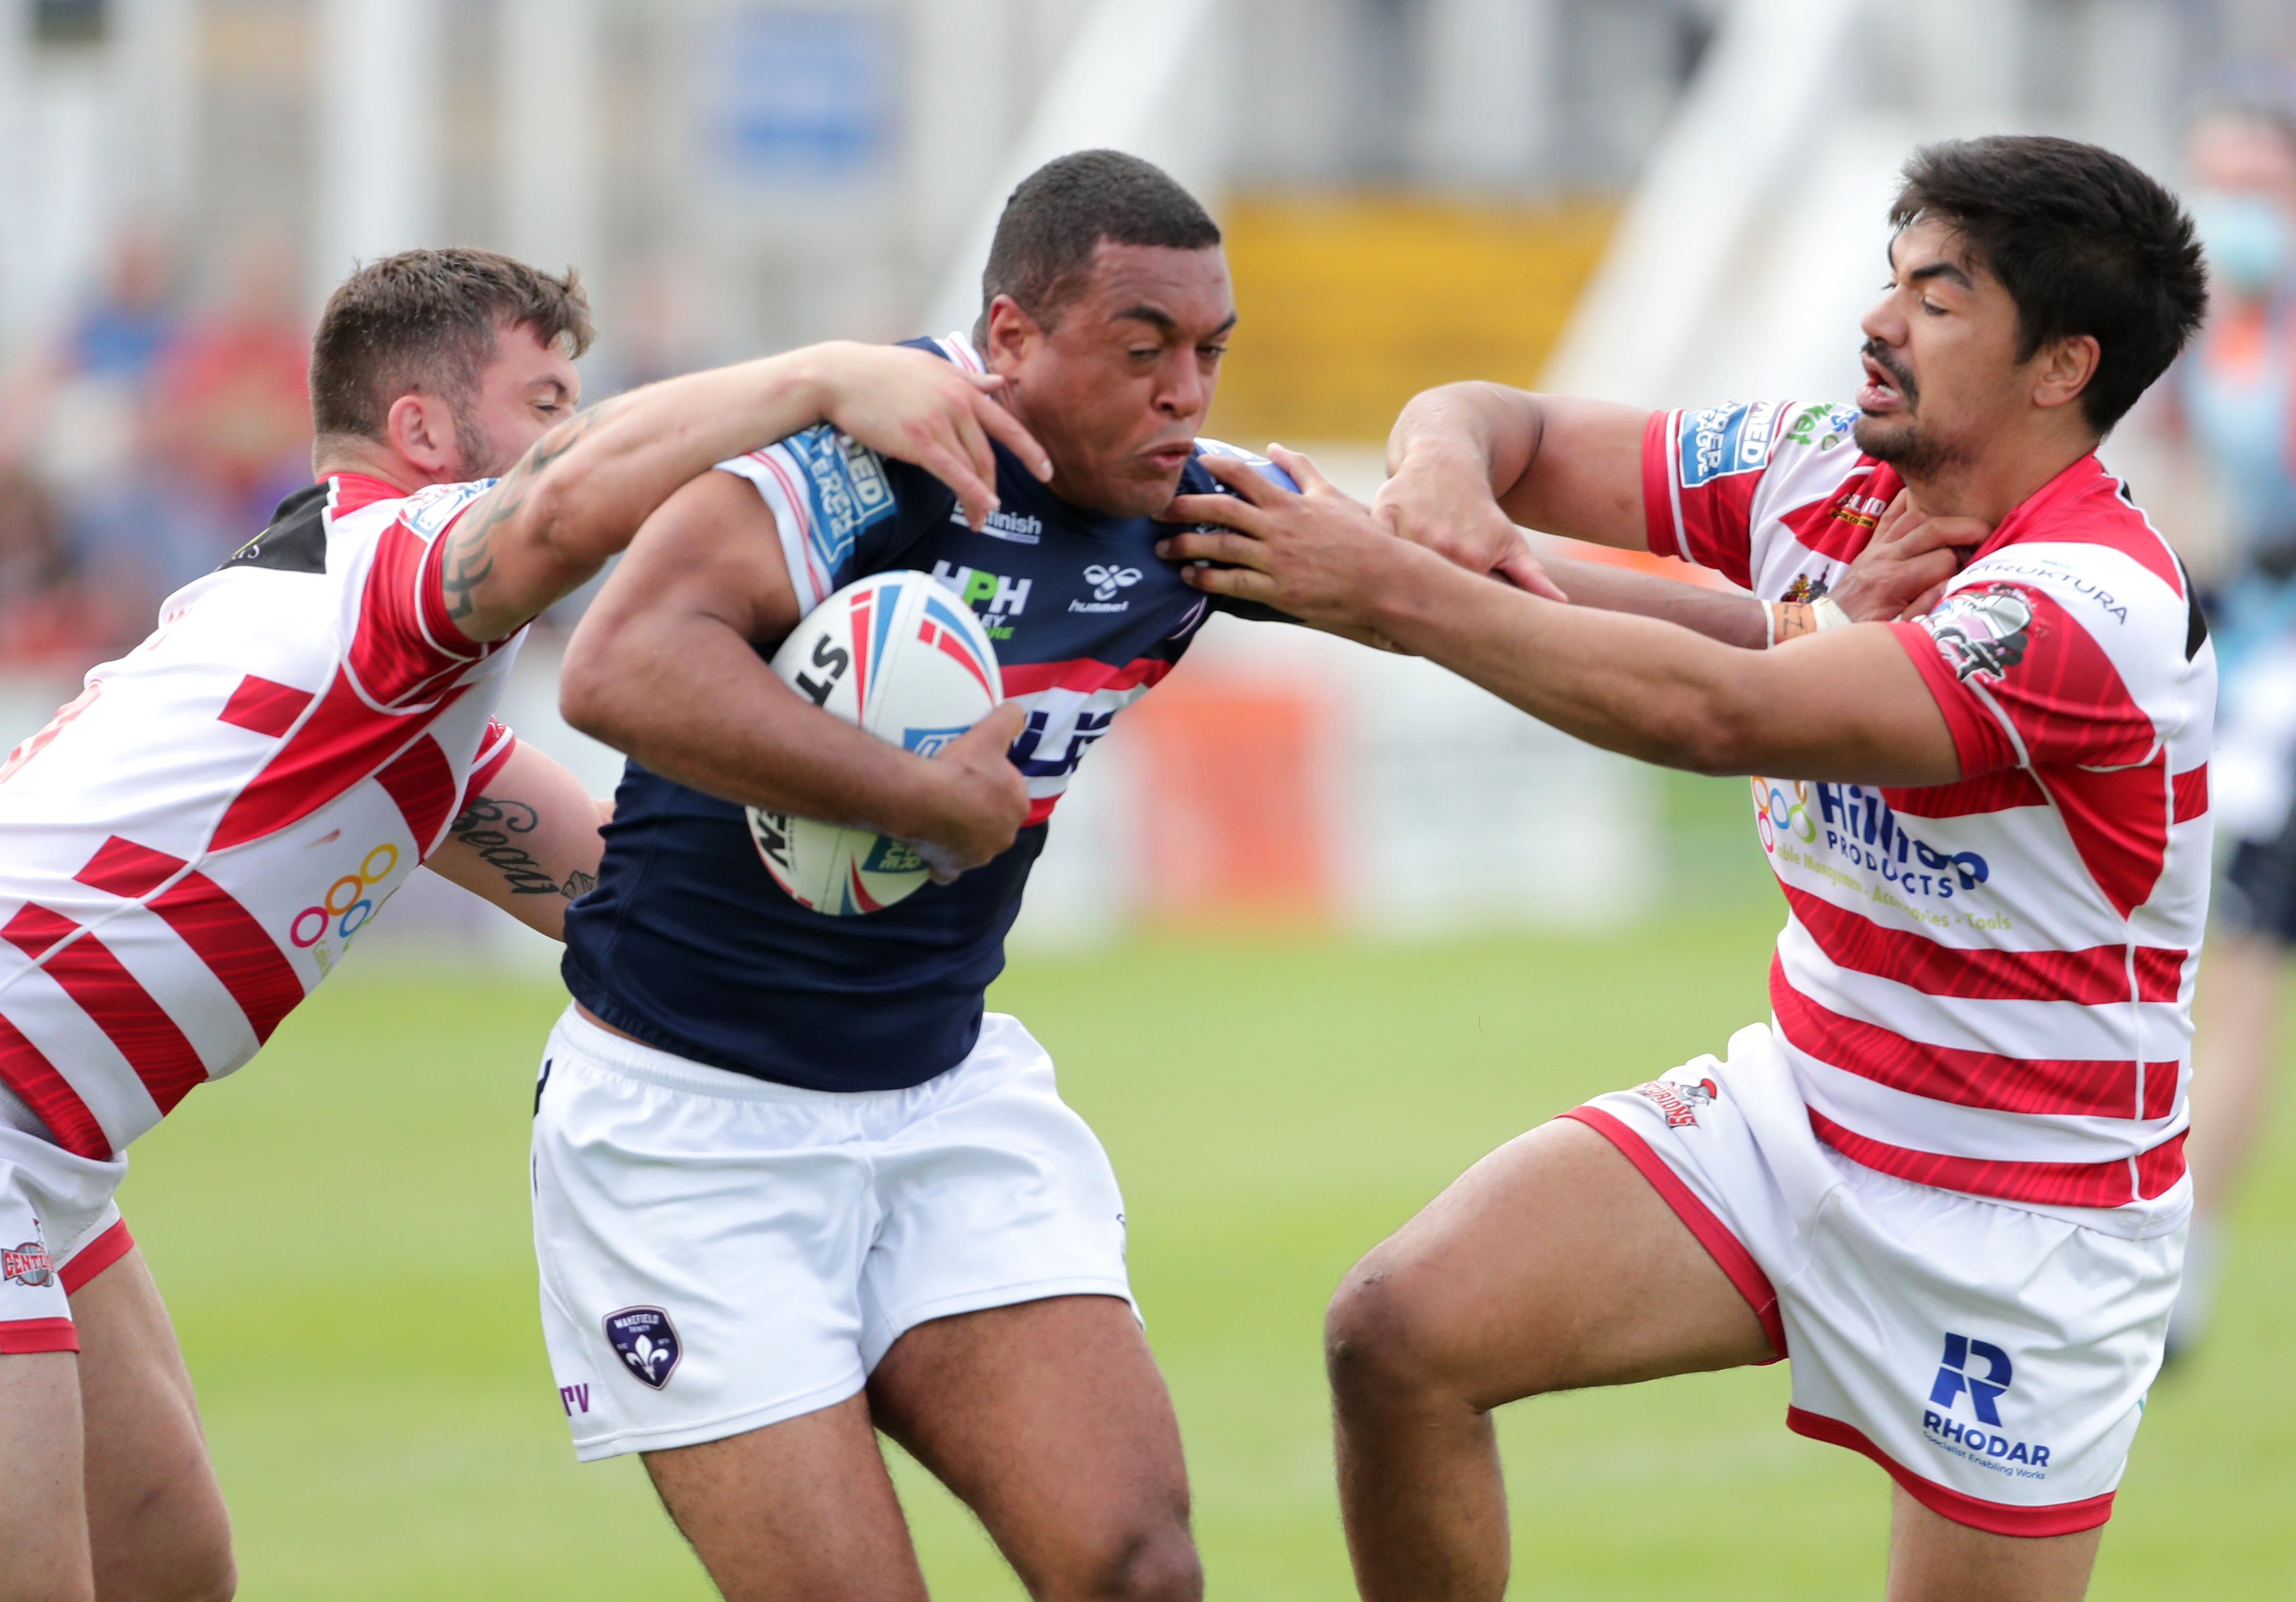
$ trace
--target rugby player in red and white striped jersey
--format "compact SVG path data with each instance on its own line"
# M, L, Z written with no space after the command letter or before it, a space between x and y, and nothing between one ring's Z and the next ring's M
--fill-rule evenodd
M1915 155L1891 215L1890 283L1864 325L1867 382L1852 407L1775 404L1659 414L1463 384L1419 397L1398 423L1378 514L1317 485L1298 497L1222 472L1254 506L1205 497L1173 508L1238 530L1177 538L1171 553L1234 565L1194 570L1195 582L1334 627L1388 636L1593 743L1680 768L1753 776L1759 830L1789 903L1768 982L1772 1021L1739 1032L1726 1052L1593 1102L1496 1153L1349 1277L1330 1317L1343 1499L1359 1583L1367 1598L1496 1598L1505 1586L1506 1524L1486 1409L1530 1393L1791 1358L1793 1430L1870 1455L1897 1481L1890 1598L2057 1598L2081 1595L2161 1351L2190 1206L2183 1158L2191 993L2207 898L2213 653L2186 576L2094 449L2197 326L2205 299L2198 248L2174 197L2119 157L2064 140L2001 138L1932 146ZM1823 602L1902 489L1921 511L1977 518L1993 530L1921 617L1817 630L1772 653L1733 653L1667 625L1586 612L1470 579L1392 530L1488 568L1521 543L1509 521L1702 562L1776 603Z
M167 1312L112 1202L128 1146L196 1086L242 1066L422 863L553 934L600 860L599 808L562 768L517 743L490 717L525 624L596 571L670 493L718 461L824 421L948 481L976 525L993 505L991 435L1037 463L1043 452L990 397L998 384L917 352L827 345L661 383L574 415L588 310L577 283L482 251L411 251L363 267L333 296L317 330L312 373L317 480L232 559L166 600L155 632L127 656L92 670L85 691L0 768L0 1599L227 1597L234 1584L227 1524ZM960 741L918 776L915 826L959 867L984 860L1013 836L1028 801L997 741ZM513 813L515 854L488 820Z

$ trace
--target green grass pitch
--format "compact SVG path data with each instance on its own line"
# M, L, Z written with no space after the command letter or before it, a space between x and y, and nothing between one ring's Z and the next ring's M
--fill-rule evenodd
M376 951L314 999L235 1083L201 1093L138 1150L123 1203L174 1310L234 1515L248 1599L701 1598L711 1593L631 1460L577 1466L537 1331L522 1157L534 1065L560 997L548 982L393 967ZM1060 1062L1064 1091L1101 1131L1127 1188L1135 1279L1185 1433L1211 1595L1267 1602L1351 1596L1332 1492L1317 1328L1325 1296L1349 1262L1485 1150L1595 1090L1630 1082L1710 1048L1762 1011L1769 919L1718 914L1610 938L1495 940L1399 949L1301 939L1165 939L1014 968L993 1000L1026 1019ZM1516 1595L1546 1598L1829 1598L1880 1595L1887 1483L1863 1458L1786 1434L1783 1367L1540 1400L1501 1413L1514 1516ZM2296 1149L2284 1118L2238 1220L2216 1344L2156 1390L2098 1570L2096 1598L2284 1598L2296 1587L2296 1376L2289 1360L2296 1322ZM939 1598L1013 1598L1021 1594L964 1510L907 1463L897 1464L927 1572Z

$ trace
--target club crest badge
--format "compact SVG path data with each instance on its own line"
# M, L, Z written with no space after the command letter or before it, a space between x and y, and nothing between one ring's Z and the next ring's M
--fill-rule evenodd
M680 1361L683 1348L667 1311L656 1307L635 1306L607 1314L603 1321L605 1335L630 1371L649 1387L659 1391L666 1384Z
M1636 1088L1636 1093L1655 1103L1662 1113L1669 1130L1697 1126L1699 1110L1712 1104L1719 1097L1719 1089L1710 1076L1693 1082L1667 1080L1652 1080Z
M36 1238L8 1248L0 1248L0 1280L32 1287L46 1286L54 1280L54 1271L50 1253L43 1243Z

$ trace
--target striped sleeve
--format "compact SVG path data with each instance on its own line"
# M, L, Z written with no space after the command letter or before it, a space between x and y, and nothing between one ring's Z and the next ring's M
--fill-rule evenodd
M2049 594L2036 587L1989 581L1950 594L1923 620L1892 626L1930 686L1953 731L1966 777L2010 767L2128 768L2152 760L2159 743L2155 722L2128 686L2103 646Z
M877 455L827 424L820 424L749 454L718 464L718 469L748 480L758 490L772 513L801 612L808 612L857 575L857 543L865 532L894 514L896 505L890 478Z

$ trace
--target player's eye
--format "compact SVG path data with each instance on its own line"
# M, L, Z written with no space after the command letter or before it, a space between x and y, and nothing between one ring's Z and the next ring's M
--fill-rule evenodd
M1215 361L1224 357L1228 348L1224 344L1209 344L1200 348L1200 354Z
M1933 316L1948 316L1948 308L1925 299L1922 303L1923 309Z

